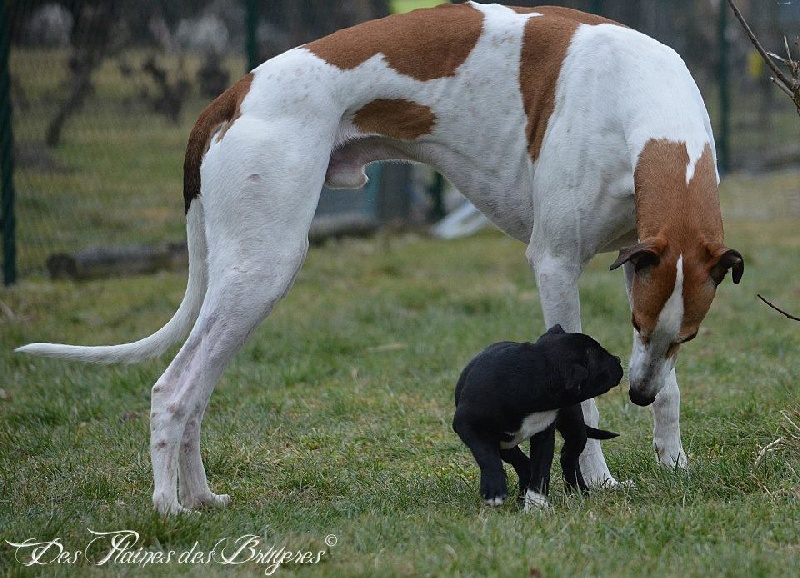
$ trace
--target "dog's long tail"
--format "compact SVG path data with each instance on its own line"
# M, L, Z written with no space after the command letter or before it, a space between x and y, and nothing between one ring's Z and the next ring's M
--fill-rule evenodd
M611 439L619 436L619 434L605 430L600 429L587 426L586 429L587 433L587 437L591 439L602 440Z
M47 343L32 343L16 349L17 352L97 363L133 363L158 356L186 336L198 317L207 288L206 245L202 204L198 198L191 204L187 213L187 241L189 257L189 271L187 288L183 299L178 309L171 319L160 329L151 335L135 342L109 346L81 346Z

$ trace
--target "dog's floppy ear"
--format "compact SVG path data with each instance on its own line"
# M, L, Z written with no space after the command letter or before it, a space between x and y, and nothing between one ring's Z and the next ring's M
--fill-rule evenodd
M636 272L653 265L657 265L660 261L661 257L666 249L667 244L666 240L660 237L652 237L642 241L639 244L621 249L618 258L610 265L610 270L614 270L627 262L631 262L634 266Z
M724 247L715 250L717 262L711 267L710 276L717 286L722 282L728 270L732 270L732 277L735 284L740 283L744 270L744 261L742 256L738 251Z
M577 363L572 363L565 366L564 371L564 379L565 389L568 391L573 391L580 390L581 387L589 377L589 373L587 368Z

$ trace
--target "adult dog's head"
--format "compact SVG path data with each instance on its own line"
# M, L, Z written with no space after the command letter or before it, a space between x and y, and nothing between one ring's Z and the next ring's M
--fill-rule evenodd
M702 145L652 138L644 146L639 156L634 174L638 244L622 249L611 270L624 265L634 331L633 348L629 368L630 398L633 403L643 406L653 403L675 365L680 345L694 338L714 299L717 287L730 269L734 283L739 283L744 271L742 254L723 245L723 225L719 206L718 177L712 143Z
M681 250L662 237L652 237L621 251L617 260L611 266L612 270L624 264L632 310L633 346L629 368L630 400L637 405L646 406L652 404L674 366L680 346L696 336L715 296L716 289L725 277L728 270L732 270L734 283L739 283L744 271L744 263L741 254L718 243L687 245Z

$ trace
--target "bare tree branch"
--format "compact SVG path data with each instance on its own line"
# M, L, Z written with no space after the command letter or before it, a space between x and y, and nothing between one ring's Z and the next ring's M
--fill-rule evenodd
M798 115L800 115L800 64L793 59L789 47L788 41L784 38L787 55L785 59L772 53L768 53L760 43L733 0L727 1L752 43L774 75L771 79L781 91L791 98L797 109ZM776 59L789 69L790 76L786 75L776 64Z
M786 317L792 320L800 321L800 317L793 316L775 305L769 301L760 294L757 294L757 297L770 307L775 310L782 314Z

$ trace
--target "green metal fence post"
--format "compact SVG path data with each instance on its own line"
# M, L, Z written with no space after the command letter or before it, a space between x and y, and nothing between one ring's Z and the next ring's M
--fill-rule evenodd
M248 65L248 71L252 70L260 64L258 54L257 33L258 11L258 0L245 0L246 18L246 50Z
M728 62L729 44L727 35L728 7L727 3L719 2L720 11L718 21L718 41L719 53L718 72L719 94L719 128L717 136L717 151L718 165L720 172L727 173L730 167L730 107L729 66Z
M0 0L0 177L2 181L0 195L0 219L2 223L3 267L4 285L10 285L16 282L16 257L14 195L13 179L14 175L13 158L13 145L10 74L9 69L10 41L10 28L8 8L6 0Z

